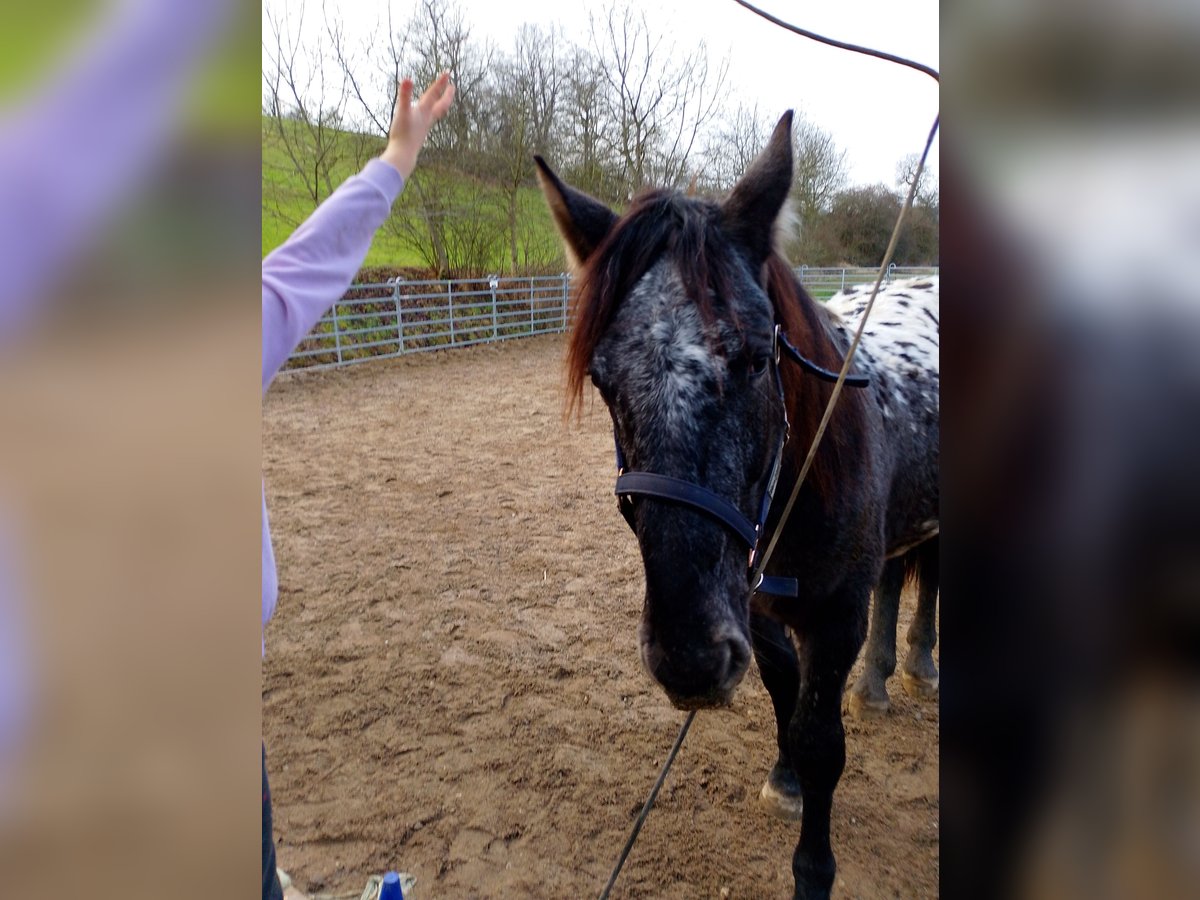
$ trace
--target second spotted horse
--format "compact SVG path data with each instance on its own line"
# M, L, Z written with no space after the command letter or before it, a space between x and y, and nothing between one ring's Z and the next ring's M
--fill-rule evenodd
M858 354L883 391L874 398L885 421L931 441L927 449L936 469L939 455L938 438L939 379L938 348L939 338L938 277L890 283L879 295ZM863 652L864 670L849 692L850 707L858 714L884 712L891 706L885 683L896 669L896 635L901 594L907 582L917 587L917 607L906 636L909 649L901 667L901 680L907 694L925 699L936 696L940 678L932 655L936 640L936 616L939 587L939 556L938 523L935 517L921 525L916 543L891 547L872 603L869 634ZM859 286L844 290L827 301L827 309L855 327L866 309L871 287Z
M610 410L621 470L617 486L623 511L639 542L646 584L639 638L643 664L678 708L693 709L726 705L755 655L776 714L779 753L763 793L780 813L801 815L801 831L792 862L796 898L829 898L836 870L829 834L833 794L846 762L840 698L866 634L869 598L889 558L902 556L938 534L938 322L936 278L891 285L879 296L853 367L870 384L844 389L790 516L781 523L782 499L790 494L833 389L830 381L846 355L866 295L834 308L809 298L774 245L776 223L792 183L791 113L781 119L764 151L722 203L657 189L639 195L623 215L562 182L539 157L538 177L579 279L567 364L569 394L578 403L589 378ZM747 563L777 531L778 541L765 573L775 594L756 591ZM777 478L779 503L769 500Z

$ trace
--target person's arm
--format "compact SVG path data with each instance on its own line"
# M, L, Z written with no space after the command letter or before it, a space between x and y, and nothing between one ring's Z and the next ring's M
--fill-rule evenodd
M369 162L363 172L348 179L280 246L262 261L262 388L263 392L290 354L332 304L344 294L364 260L376 231L388 216L392 203L402 189L404 180L395 169L378 159Z
M444 72L413 105L411 80L407 79L400 85L387 147L379 159L370 161L361 173L345 181L283 244L262 261L262 388L264 392L290 354L326 311L344 294L365 258L376 230L387 218L391 205L415 166L419 152L432 124L443 116L453 100L455 89Z

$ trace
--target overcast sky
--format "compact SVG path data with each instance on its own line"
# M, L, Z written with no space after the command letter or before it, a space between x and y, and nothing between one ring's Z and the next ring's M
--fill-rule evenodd
M913 70L812 42L779 28L729 0L643 0L634 7L645 11L651 25L668 33L668 42L687 50L704 41L713 60L729 55L730 110L742 100L773 119L791 107L830 133L847 154L851 183L895 183L897 162L908 153L919 153L938 108L938 85L931 78ZM932 0L850 0L816 3L791 0L763 0L755 4L786 21L834 38L891 52L939 69L938 4ZM492 42L499 50L508 50L521 23L560 24L571 40L587 45L589 13L601 14L610 0L457 0L475 40ZM375 28L387 5L386 0L324 0L330 10L339 10L348 27L364 33ZM416 4L412 0L392 0L393 22L406 22ZM309 0L308 20L319 21L319 0ZM286 0L265 0L274 9L283 8ZM931 153L931 167L937 169L936 142Z

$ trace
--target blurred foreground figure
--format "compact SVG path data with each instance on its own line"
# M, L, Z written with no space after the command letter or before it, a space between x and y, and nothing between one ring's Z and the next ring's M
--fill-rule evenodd
M147 607L168 617L188 603L188 590L155 568L156 551L143 540L133 555L142 592L111 591L111 580L85 556L60 552L65 543L96 548L137 543L147 522L125 514L147 498L127 490L114 497L112 466L151 452L138 443L139 432L119 426L140 401L111 389L144 359L119 352L114 322L47 315L68 308L55 297L70 283L70 310L87 314L95 298L79 266L170 163L180 127L194 117L196 78L212 58L234 7L228 0L126 0L105 4L73 4L89 24L24 93L7 92L0 104L0 458L0 867L3 896L40 897L72 890L94 897L110 897L108 875L128 862L124 837L145 819L156 818L158 841L168 842L161 797L188 804L185 788L197 769L142 742L125 722L136 718L138 699L110 688L136 666L130 647L149 656L168 643L146 637L159 623L146 614ZM154 525L158 535L171 536L180 520L198 515L181 505ZM19 26L0 34L0 53L32 38ZM168 857L141 847L137 864L148 874ZM135 879L123 881L122 897L163 895L162 884L151 894ZM47 32L60 28L69 15L53 3L46 5ZM130 790L126 777L131 769L158 785L157 791ZM62 579L47 587L46 570L77 573L72 590L62 591ZM159 399L160 422L193 415L184 403L175 412ZM203 136L195 127L188 135L194 155L204 155ZM75 873L92 865L92 854L111 863L75 880ZM173 371L161 364L154 373L160 384L172 384ZM178 465L174 480L182 486L196 469ZM106 794L96 769L104 770L113 794ZM91 655L76 653L80 631ZM149 259L163 250L133 246ZM93 658L107 660L111 669L93 668ZM85 496L78 482L96 488ZM187 887L165 892L184 897Z
M0 108L0 283L0 355L29 328L49 305L49 296L109 222L129 203L153 176L181 119L184 94L229 14L230 2L143 1L114 4L76 53L29 95ZM24 628L13 523L6 522L0 507L0 763L15 749L29 716L29 637Z
M1194 270L1200 251L1200 118L1195 114L1200 65L1193 49L1200 32L1200 11L1180 4L987 4L973 2L943 21L950 55L943 96L961 130L947 139L942 169L946 301L943 485L950 513L943 588L960 599L943 612L942 829L943 897L1183 898L1193 896L1200 879L1200 474L1200 297Z
M232 4L226 0L134 0L113 5L75 55L27 96L0 111L0 236L0 347L31 322L51 291L110 223L156 175L187 110L186 93L229 16Z

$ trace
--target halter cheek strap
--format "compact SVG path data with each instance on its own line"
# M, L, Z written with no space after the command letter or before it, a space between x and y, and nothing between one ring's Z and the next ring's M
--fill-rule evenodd
M790 342L777 324L776 333L778 344L788 355L794 361L805 371L826 382L836 383L839 377L839 373L823 368L807 358ZM844 381L844 386L851 387L864 388L869 385L869 377L865 375L852 375L848 374Z

